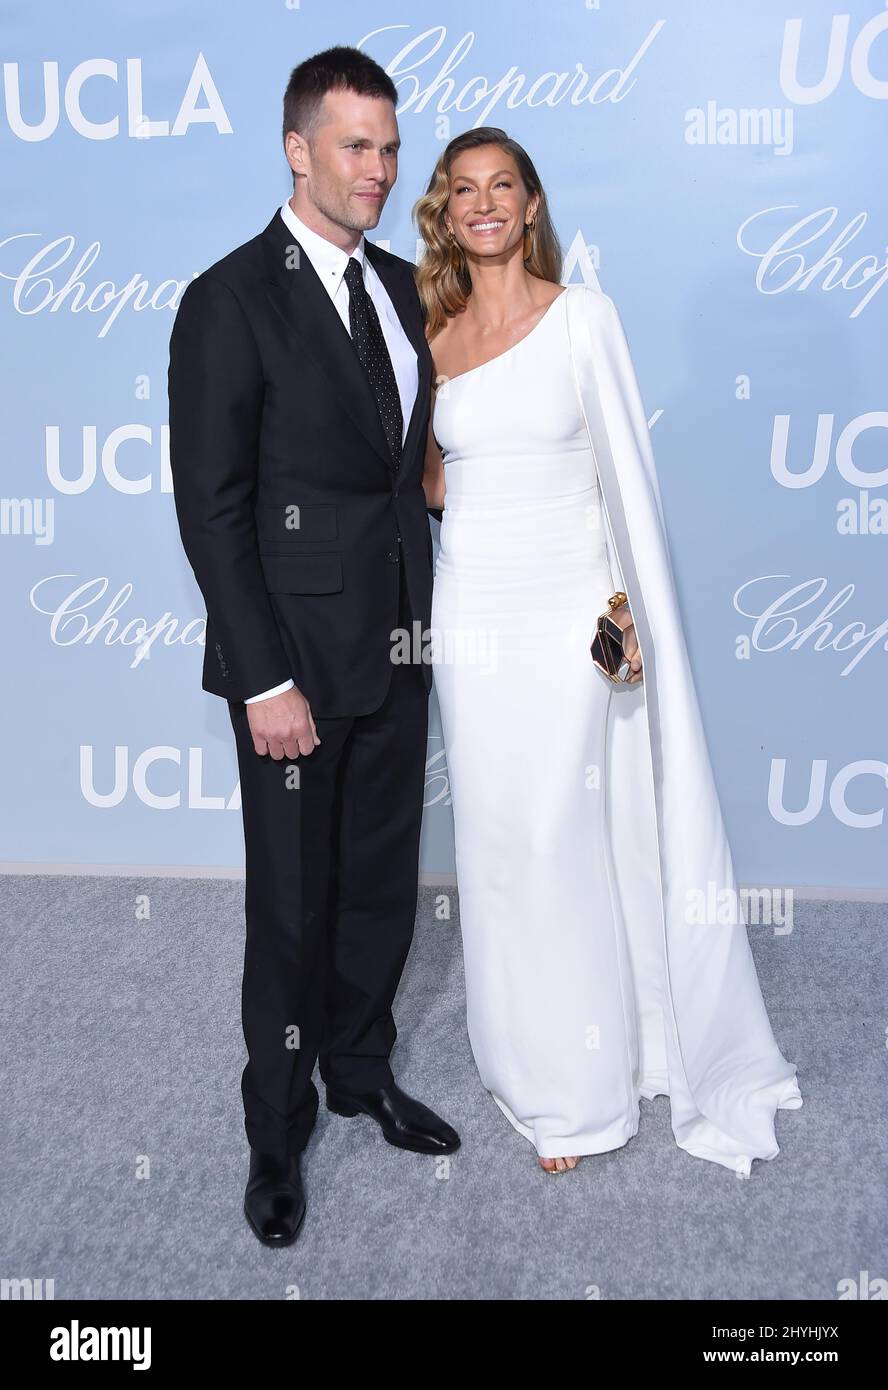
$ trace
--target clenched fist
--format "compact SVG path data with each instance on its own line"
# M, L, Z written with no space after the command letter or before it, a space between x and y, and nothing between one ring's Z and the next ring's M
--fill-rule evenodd
M246 706L249 724L257 754L263 755L267 753L276 761L286 757L292 759L309 754L322 741L318 738L309 703L296 686L282 693Z

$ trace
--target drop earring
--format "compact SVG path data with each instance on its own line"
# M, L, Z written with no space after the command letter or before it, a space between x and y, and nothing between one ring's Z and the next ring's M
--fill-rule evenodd
M528 260L532 256L534 248L534 232L535 218L532 218L529 222L525 224L524 233L524 261Z
M450 240L450 267L457 275L460 271L463 263L463 253L456 240L453 230L448 228L448 233Z

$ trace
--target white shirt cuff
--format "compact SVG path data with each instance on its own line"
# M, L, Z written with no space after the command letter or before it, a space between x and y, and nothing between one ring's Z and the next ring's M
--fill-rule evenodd
M293 687L295 683L291 678L285 682L277 686L245 700L244 703L248 704L264 700L281 693Z

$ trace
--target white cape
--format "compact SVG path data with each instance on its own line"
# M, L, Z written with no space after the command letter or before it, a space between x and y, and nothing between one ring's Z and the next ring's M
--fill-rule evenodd
M607 817L614 903L624 923L635 982L638 1031L632 1042L635 1076L641 1095L669 1094L674 1139L686 1152L721 1163L748 1177L752 1160L776 1157L775 1111L802 1105L794 1066L783 1057L773 1036L752 956L682 628L649 430L621 318L611 298L588 286L568 286L566 306L575 379L597 467L612 582L628 596L643 664L643 683L613 692L608 723ZM705 918L698 913L699 901L711 906Z

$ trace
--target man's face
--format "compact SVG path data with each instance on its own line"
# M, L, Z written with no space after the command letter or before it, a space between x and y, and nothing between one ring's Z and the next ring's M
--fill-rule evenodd
M336 227L356 234L376 226L389 193L397 178L397 159L400 142L394 108L387 98L363 96L347 90L326 93L310 143L288 132L285 151L297 178L294 199L307 199L307 205Z

